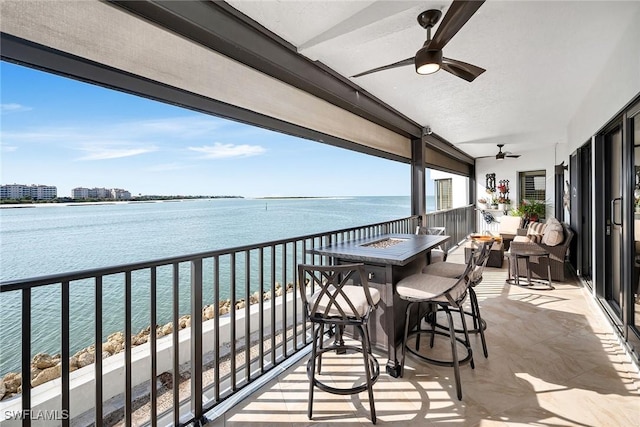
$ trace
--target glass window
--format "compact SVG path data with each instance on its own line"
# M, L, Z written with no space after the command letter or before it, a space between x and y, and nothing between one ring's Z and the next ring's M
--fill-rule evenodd
M434 180L435 184L435 192L436 210L451 209L453 196L452 195L452 178L446 178L444 179L440 179Z
M462 207L469 205L469 177L427 168L425 170L426 211L431 212L439 210L449 209Z
M524 199L534 201L545 202L546 198L546 170L538 170L536 171L532 171L520 172L519 176L520 190L520 200Z

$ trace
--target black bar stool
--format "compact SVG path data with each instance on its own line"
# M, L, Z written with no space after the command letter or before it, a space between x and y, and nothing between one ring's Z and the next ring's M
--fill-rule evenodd
M396 285L396 291L399 297L409 302L406 312L401 363L401 376L404 376L404 367L407 350L425 362L442 366L450 366L454 368L457 396L461 401L462 393L459 366L468 363L474 368L473 353L471 347L463 307L471 281L470 276L477 267L476 261L480 258L480 254L470 257L462 275L457 278L452 278L422 273L414 274L403 279ZM431 358L419 353L419 341L417 341L415 350L407 346L407 341L410 336L416 336L416 341L422 333L430 333L432 347L435 334L448 335L451 341L452 360L440 360ZM422 329L420 320L414 330L409 332L411 311L415 305L420 310L420 304L426 304L430 312L435 313L440 308L446 313L448 320L448 334L435 329L435 315L432 321L430 330ZM451 310L460 312L464 336L464 340L457 337ZM465 346L466 354L460 359L458 355L457 348L458 341ZM489 250L491 241L482 246L482 253ZM419 313L418 319L423 319L423 314Z
M476 333L480 334L481 341L485 358L488 357L488 350L485 337L486 323L482 318L477 296L474 288L482 282L482 276L490 255L490 251L494 241L495 240L491 239L480 243L472 250L472 255L477 257L475 260L476 266L469 276L470 282L469 292L471 311L469 312L465 311L464 314L471 317L473 321L473 329L468 330L469 333ZM464 274L467 264L463 264L448 262L436 263L425 266L422 271L424 273L439 276L453 278L459 278ZM436 323L437 327L446 328L446 326ZM462 333L462 330L456 329L456 333ZM482 250L486 246L488 250ZM431 315L436 316L437 312Z
M380 372L378 360L372 355L368 327L369 316L380 300L380 294L378 290L369 287L363 264L350 264L331 266L320 266L300 264L298 268L298 276L301 287L300 295L306 310L307 318L314 324L312 353L307 365L307 374L310 380L309 395L308 418L312 420L313 395L315 386L326 392L341 395L357 394L367 389L369 395L371 419L376 424L376 416L373 392L373 384L377 381ZM334 351L338 354L344 354L349 350L362 353L365 371L365 383L348 388L336 388L322 382L315 376L321 374L322 356L325 352ZM347 326L353 326L359 333L362 346L346 345L342 339L336 339L333 344L323 347L324 326L335 327L340 332ZM306 292L306 286L311 286L309 298ZM354 286L353 282L361 284Z

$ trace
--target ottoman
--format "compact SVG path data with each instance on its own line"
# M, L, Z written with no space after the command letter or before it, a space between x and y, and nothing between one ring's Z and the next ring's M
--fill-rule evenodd
M491 267L502 268L504 259L504 248L502 242L496 242L492 245L486 266ZM465 256L465 261L469 262L468 261L470 257L472 252L477 246L473 241L464 244Z

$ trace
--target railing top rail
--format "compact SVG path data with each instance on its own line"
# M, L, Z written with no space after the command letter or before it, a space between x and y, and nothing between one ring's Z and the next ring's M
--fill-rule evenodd
M221 249L160 259L113 266L50 275L31 278L11 280L0 282L0 293L42 286L57 283L81 280L139 270L208 258L285 244L292 242L317 238L327 235L343 233L364 228L380 226L390 223L416 219L417 215L389 220L376 223L310 234L260 243L256 243Z

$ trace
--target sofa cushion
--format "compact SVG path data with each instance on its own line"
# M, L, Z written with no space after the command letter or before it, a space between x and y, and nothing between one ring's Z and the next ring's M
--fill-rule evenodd
M549 246L556 246L560 244L564 241L564 232L562 224L558 220L554 218L549 218L547 221L544 233L542 239L542 243Z
M523 218L519 216L511 216L507 215L501 217L499 223L499 234L509 234L516 235L519 228L522 227Z

